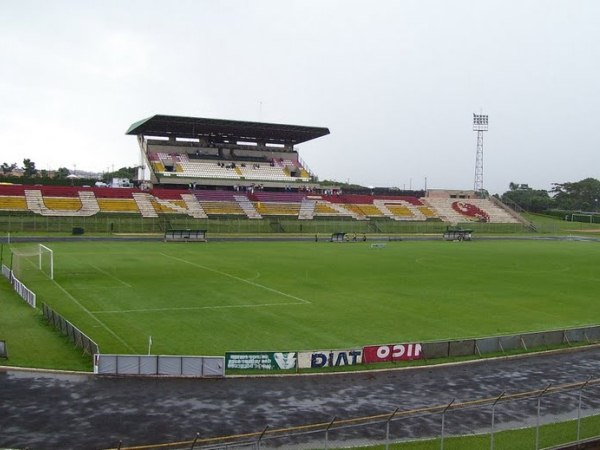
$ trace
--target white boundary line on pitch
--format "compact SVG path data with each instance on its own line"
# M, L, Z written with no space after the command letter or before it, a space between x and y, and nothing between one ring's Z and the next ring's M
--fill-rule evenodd
M87 264L96 270L105 275L117 281L125 286L129 288L132 288L133 286L129 284L115 276L104 270L88 262Z
M135 353L135 350L111 329L98 318L89 310L81 304L78 300L56 281L52 280L53 283L64 293L78 306L93 319L97 322L110 334L128 349L130 352Z
M293 299L305 304L312 304L312 302L290 294L277 290L261 284L232 275L228 273L224 272L199 264L188 261L184 259L173 256L160 252L159 254L166 257L197 267L201 268L208 271L224 276L228 277L241 282L246 283L259 288Z
M240 308L255 308L277 306L287 306L300 305L303 303L293 302L287 303L276 303L254 304L228 305L207 306L191 307L154 308L142 309L120 310L90 311L95 314L107 314L130 313L157 312L166 312L189 311L200 310L217 309Z

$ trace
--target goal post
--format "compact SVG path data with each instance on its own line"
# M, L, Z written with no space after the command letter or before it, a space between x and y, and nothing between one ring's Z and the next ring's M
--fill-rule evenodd
M43 244L39 244L39 248L40 250L38 260L38 267L43 273L45 268L49 277L52 281L54 278L54 259L53 250Z
M26 274L31 274L40 273L51 280L54 280L54 254L52 249L42 244L37 244L28 246L11 248L11 264L10 269L17 277L21 277Z
M571 216L571 222L580 222L584 223L589 221L589 223L593 223L593 214L576 213L572 213ZM578 219L582 218L585 220L580 220Z

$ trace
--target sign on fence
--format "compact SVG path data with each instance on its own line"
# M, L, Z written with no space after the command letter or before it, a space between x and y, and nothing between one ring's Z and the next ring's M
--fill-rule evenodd
M362 363L362 349L354 349L352 350L329 350L323 351L301 352L298 355L298 368L311 368L334 367L353 365L357 365Z
M227 352L225 356L226 366L227 369L247 369L270 370L290 370L296 368L297 353L293 352Z
M422 359L422 348L421 344L414 344L409 344L382 345L378 346L368 346L363 348L363 363L367 364L370 363L389 362L394 361L404 361Z

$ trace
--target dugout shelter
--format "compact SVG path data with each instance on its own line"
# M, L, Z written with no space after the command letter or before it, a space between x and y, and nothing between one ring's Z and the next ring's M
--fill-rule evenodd
M206 242L207 240L206 236L207 230L187 229L173 229L171 230L167 230L164 235L164 242Z
M331 242L345 242L347 241L346 234L348 233L344 232L333 232L330 239Z
M443 235L444 240L449 241L471 241L472 237L473 229L464 229L459 227L455 228L447 227L447 228Z
M125 134L137 136L140 153L138 179L148 187L207 188L231 188L243 190L268 187L274 189L289 190L303 186L308 189L315 186L313 175L298 154L297 145L329 134L329 128L296 125L161 115L156 115L133 123Z

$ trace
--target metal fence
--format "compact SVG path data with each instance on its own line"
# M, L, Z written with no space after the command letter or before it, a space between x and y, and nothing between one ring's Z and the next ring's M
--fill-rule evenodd
M427 359L467 356L479 356L492 353L503 353L515 350L524 350L553 347L575 343L588 343L600 341L600 326L588 326L579 328L528 333L471 339L448 341L441 341L422 343L423 357Z
M204 219L196 219L189 216L177 215L162 215L157 218L145 218L140 215L114 214L100 214L89 217L55 217L9 212L0 214L0 232L20 233L25 232L39 232L46 233L53 232L72 233L74 228L81 228L86 233L104 233L108 235L115 233L153 233L162 234L167 230L174 228L207 230L208 234L223 233L246 233L259 234L282 233L304 233L309 234L338 232L375 234L382 233L427 233L442 234L448 224L437 220L421 222L411 221L397 221L389 219L373 219L366 221L356 220L350 217L319 217L312 220L302 220L286 216L268 216L259 221L240 216L217 216ZM468 227L474 229L476 233L511 233L528 232L528 228L521 224L469 223Z
M27 303L32 307L36 309L36 294L24 285L21 281L17 279L12 270L6 266L7 265L2 264L2 275L6 277L9 281L15 292Z
M199 377L223 377L225 373L224 357L219 357L156 355L136 355L96 354L94 361L94 373L108 375L132 375L155 376L176 376Z
M332 417L330 421L280 429L266 427L253 433L227 437L202 438L200 433L192 440L174 443L133 447L138 450L157 448L184 449L259 449L263 448L322 449L369 447L384 448L403 448L402 443L419 440L418 449L459 449L465 446L464 436L473 441L471 448L502 450L518 448L535 449L550 448L600 439L600 379L589 379L585 381L555 386L543 386L536 390L513 393L501 392L495 397L464 401L454 400L450 402L411 410L398 409L367 417L350 418ZM556 426L559 422L561 431L557 433ZM119 445L122 450L128 447Z
M42 303L42 309L44 318L64 335L68 336L70 340L74 343L77 348L81 348L85 354L92 355L99 353L99 346L90 338L67 320L44 303Z

